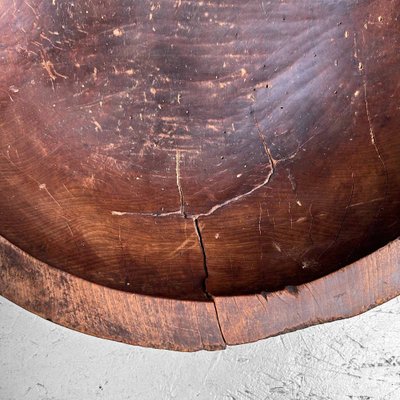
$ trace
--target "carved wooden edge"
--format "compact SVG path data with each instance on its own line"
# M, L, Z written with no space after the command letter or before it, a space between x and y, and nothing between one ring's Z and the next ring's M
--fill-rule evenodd
M400 240L398 239L366 257L327 276L306 284L271 293L234 297L215 297L215 302L221 329L226 343L230 345L253 342L258 340L318 324L351 317L360 314L395 297L400 294Z
M222 349L226 346L221 335L213 302L200 302L164 299L134 294L116 290L95 284L61 271L37 260L25 253L0 236L0 294L11 301L32 312L66 327L95 336L135 345L181 351L212 350Z
M247 343L317 324L350 317L359 314L400 294L400 239L396 240L368 256L330 275L307 284L271 293L244 296L214 297L213 301L201 302L157 298L119 291L95 284L61 271L35 259L0 236L0 294L20 306L34 313L66 327L95 336L135 345L180 351L215 350L223 349L228 345Z

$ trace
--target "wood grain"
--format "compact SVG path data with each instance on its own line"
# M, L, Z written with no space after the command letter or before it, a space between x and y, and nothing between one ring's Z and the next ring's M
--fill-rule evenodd
M221 335L213 302L199 302L162 299L114 290L91 283L46 265L25 254L4 239L0 237L0 294L24 308L54 322L85 333L104 338L136 345L181 351L210 350L222 349L226 346Z
M28 310L61 325L92 335L136 345L182 351L213 350L223 349L227 345L233 345L251 342L316 324L350 317L366 311L400 294L400 238L374 253L328 276L298 287L292 286L282 291L244 296L214 297L212 301L202 302L162 299L119 291L94 284L48 266L24 253L3 238L0 238L0 294Z
M142 298L151 303L183 307L190 314L188 331L196 329L194 309L204 302L204 317L213 327L209 345L202 345L198 335L184 334L179 348L214 347L216 318L212 298L227 298L253 301L256 294L302 285L326 276L374 252L400 236L400 39L399 18L400 0L323 0L253 1L93 0L2 0L0 8L0 235L19 249L30 264L53 271L41 280L49 291L53 284L48 280L62 276L101 293L108 290L120 300ZM169 347L166 331L157 339L157 334L144 344ZM40 305L39 293L28 282L23 295L14 295L27 302L29 289ZM85 300L82 290L75 288L80 303L82 308ZM173 322L180 312L171 310ZM64 324L80 327L76 320ZM106 330L99 330L99 336L107 336ZM98 300L88 299L91 308ZM137 334L126 340L135 343ZM349 312L344 303L343 316ZM97 332L98 325L87 330Z
M222 331L227 344L231 345L251 342L313 325L350 317L366 311L395 297L400 294L400 240L396 240L373 254L354 263L328 276L297 287L291 286L282 291L245 296L223 297L215 297L215 302Z

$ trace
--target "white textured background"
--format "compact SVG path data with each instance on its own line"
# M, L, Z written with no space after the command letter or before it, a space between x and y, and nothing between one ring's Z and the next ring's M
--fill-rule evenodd
M93 399L138 400L180 399L273 400L342 400L400 399L400 297L358 317L310 328L252 344L229 348L225 351L215 352L181 353L139 348L90 337L58 326L29 313L0 297L0 400L36 399L41 400L89 400Z

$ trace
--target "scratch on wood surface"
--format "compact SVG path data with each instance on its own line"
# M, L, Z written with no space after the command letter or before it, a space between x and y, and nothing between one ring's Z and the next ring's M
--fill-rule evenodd
M257 129L259 137L261 141L266 154L269 160L272 170L274 171L276 165L276 161L272 156L271 152L265 140L265 137L261 130L261 128L254 114L254 110L251 110L251 113L253 117L253 120Z
M73 238L74 236L74 234L71 227L69 223L69 220L64 216L61 217L66 221L66 224L70 233Z
M36 19L40 18L39 17L38 14L34 8L33 8L31 4L30 4L26 1L23 2L31 9L34 14Z
M49 191L47 188L46 184L44 183L40 184L39 183L39 188L40 190L44 190L55 203L61 208L63 207L60 204Z
M102 126L100 124L97 120L93 119L92 122L95 126L95 128L96 132L100 132L98 131L102 132L103 130Z
M369 129L369 134L371 142L380 161L387 177L388 171L387 173L387 168L377 144L376 141L375 131L373 125L368 98L367 81L366 70L366 66L360 61L358 65L359 72L362 78L363 89L364 95L364 100L365 110L367 118ZM357 60L359 58L358 51L358 43L357 36L358 35L354 34L354 56ZM365 45L365 39L364 32L362 32L362 38Z
M369 126L369 132L371 140L371 142L375 149L377 155L386 173L387 173L386 168L386 166L376 142L375 134L372 122L372 120L369 108L367 89L367 84L365 74L363 74L364 101L366 113Z
M68 193L73 197L75 197L72 193L67 187L64 183L63 186Z
M180 157L181 155L180 150L177 149L176 152L176 158L175 156L176 162L176 182L179 194L180 200L180 211L183 216L185 216L184 203L184 199L183 190L181 184L180 165Z
M171 252L171 255L175 255L181 251L182 250L186 248L191 248L195 246L196 245L197 247L197 235L195 239L193 236L194 235L191 235L186 239L175 249ZM188 246L190 244L192 245L189 247Z
M56 71L56 70L53 63L49 60L46 60L44 57L41 64L42 66L48 74L51 80L54 81L55 81L57 77L60 77L64 79L68 79L68 77Z
M369 135L371 139L371 142L374 148L378 158L382 166L382 169L385 176L385 190L384 195L382 200L378 206L377 212L373 221L365 232L361 241L358 247L359 248L363 242L366 236L375 225L383 209L383 205L389 193L389 175L387 167L377 143L371 114L370 107L368 99L367 80L367 66L360 63L359 66L359 72L362 78L364 93L364 101L365 109L369 127ZM362 39L365 47L366 42L364 33L362 30ZM355 48L357 45L357 37L358 36L354 35L354 42ZM355 56L358 56L357 49L355 51Z
M154 212L139 212L119 211L114 211L114 210L110 213L114 216L130 216L128 215L135 216L141 216L162 217L166 217L176 215L181 215L181 211L161 212L160 213Z
M365 201L354 203L348 206L350 207L348 208L361 206L363 205L372 203L384 200L386 198L382 197L380 197L378 198L373 199L366 201Z

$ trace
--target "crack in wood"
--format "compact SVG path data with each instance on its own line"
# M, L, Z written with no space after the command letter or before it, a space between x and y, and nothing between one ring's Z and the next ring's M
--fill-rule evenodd
M224 336L224 334L220 320L218 310L213 295L208 291L207 286L207 281L209 274L207 263L207 258L203 240L200 227L199 222L197 218L193 218L193 221L195 230L203 257L203 265L205 274L205 278L203 280L202 285L202 289L207 299L212 301L214 308L217 322L220 333L225 345L228 344Z
M203 257L203 264L205 275L202 286L202 289L208 299L212 299L212 295L208 292L207 287L207 280L209 276L208 272L207 259L203 241L200 228L199 223L197 218L193 218L193 221L195 230Z

